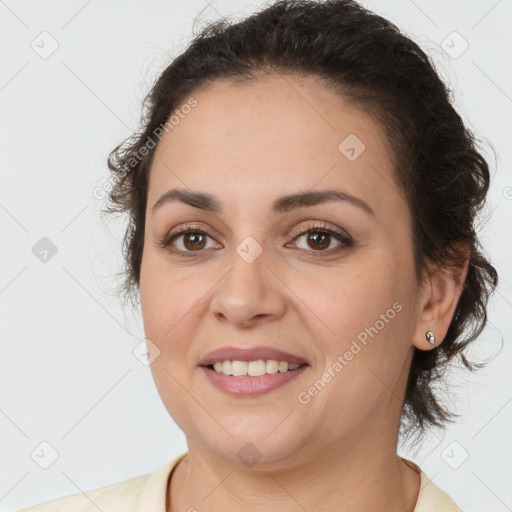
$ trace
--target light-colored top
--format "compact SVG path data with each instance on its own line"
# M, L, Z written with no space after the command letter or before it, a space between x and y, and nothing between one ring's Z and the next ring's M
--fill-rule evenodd
M49 501L30 507L18 510L18 512L98 512L98 510L105 512L166 512L167 505L166 501L168 481L179 461L188 454L184 453L174 460L168 462L152 473L135 477L124 481L93 490L66 496ZM422 470L410 460L402 459L421 474L420 490L414 512L462 512L450 496L434 484Z

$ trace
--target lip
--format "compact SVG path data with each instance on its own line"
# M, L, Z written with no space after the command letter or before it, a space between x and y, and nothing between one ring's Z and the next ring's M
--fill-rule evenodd
M200 360L199 366L206 367L212 365L216 362L228 360L249 361L258 360L262 359L267 360L271 359L279 361L286 361L292 364L308 364L305 359L287 352L277 350L271 347L265 347L265 346L249 348L239 348L235 346L225 346L210 352Z
M246 376L235 377L222 374L208 367L201 367L201 369L212 385L219 390L231 396L240 397L260 395L269 393L283 386L300 375L310 367L306 364L295 370L273 374L268 374L256 377Z

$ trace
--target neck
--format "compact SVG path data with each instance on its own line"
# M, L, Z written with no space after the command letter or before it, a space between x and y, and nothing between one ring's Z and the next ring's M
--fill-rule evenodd
M189 453L178 465L172 477L168 492L169 512L188 511L211 512L215 511L232 512L242 509L249 510L291 512L302 511L330 512L334 509L340 512L359 510L369 512L387 510L414 511L420 485L420 475L397 456L395 450L384 451L373 445L365 444L356 448L353 443L347 442L351 449L331 447L315 456L302 457L303 462L297 462L298 458L286 465L281 461L278 468L257 469L258 464L252 468L240 468L233 463L205 453L197 445L189 444Z

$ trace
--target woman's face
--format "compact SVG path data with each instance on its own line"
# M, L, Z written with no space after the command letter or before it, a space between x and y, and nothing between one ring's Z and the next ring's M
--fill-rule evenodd
M140 287L145 333L156 358L150 367L160 395L168 411L186 435L190 446L235 462L248 455L261 464L317 455L328 447L353 447L362 439L369 447L395 434L414 341L425 336L418 323L420 291L414 273L410 211L393 178L390 149L379 125L367 114L355 108L314 80L275 75L245 84L218 82L193 94L195 107L183 109L158 144L150 175ZM250 364L234 363L231 372L267 373L262 376L228 376L230 363L217 363L217 370L202 366L213 350L228 348L214 360L263 361ZM288 374L277 369L273 360L305 363ZM159 241L189 226L192 232L179 235L165 248ZM186 194L158 202L162 196L175 188ZM207 194L210 199L191 199L193 194Z

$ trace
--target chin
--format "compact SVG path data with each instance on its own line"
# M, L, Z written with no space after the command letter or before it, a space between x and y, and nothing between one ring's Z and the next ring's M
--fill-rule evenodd
M306 429L302 428L297 422L291 421L287 424L286 415L276 416L277 421L270 421L267 416L259 420L252 415L244 415L223 420L219 418L221 423L230 434L220 427L206 432L196 432L194 437L201 439L203 447L218 457L242 467L265 469L276 468L275 464L295 456L307 442Z

